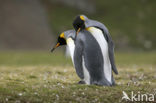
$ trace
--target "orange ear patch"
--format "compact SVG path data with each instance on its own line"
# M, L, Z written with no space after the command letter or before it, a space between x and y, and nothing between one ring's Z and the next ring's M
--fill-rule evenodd
M64 38L64 33L61 33L60 36L62 38Z
M84 15L83 17L81 14L80 19L84 21L85 21Z

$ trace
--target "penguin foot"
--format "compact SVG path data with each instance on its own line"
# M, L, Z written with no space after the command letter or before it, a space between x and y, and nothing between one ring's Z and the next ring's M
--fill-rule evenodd
M110 82L98 81L93 81L91 84L99 86L112 86L112 84L108 83Z
M80 84L86 84L85 81L81 80L77 83Z

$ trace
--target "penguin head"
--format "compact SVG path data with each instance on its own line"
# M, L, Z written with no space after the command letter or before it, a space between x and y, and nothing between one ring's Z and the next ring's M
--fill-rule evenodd
M77 33L81 30L84 29L85 29L85 23L87 19L88 21L88 18L84 15L80 15L76 17L73 23L73 26Z
M74 40L75 40L75 34L76 34L74 30L70 30L66 31L62 33L58 36L57 43L56 44L51 51L52 52L58 47L63 45L67 45L67 39L70 38Z
M56 45L55 45L51 51L52 52L58 47L64 45L66 45L66 40L64 36L64 33L61 33L58 38L57 41Z

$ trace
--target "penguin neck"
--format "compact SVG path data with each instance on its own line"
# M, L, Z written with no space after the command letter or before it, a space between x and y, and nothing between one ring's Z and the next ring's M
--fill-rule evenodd
M73 61L75 47L74 40L72 38L68 38L67 41L67 45L69 49L70 55L73 63L74 63L74 59Z

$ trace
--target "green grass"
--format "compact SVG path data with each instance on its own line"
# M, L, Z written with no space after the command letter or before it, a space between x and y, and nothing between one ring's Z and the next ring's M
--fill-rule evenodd
M72 63L71 64L70 59L66 58L62 52L57 53L57 51L53 53L51 53L50 51L46 53L44 52L0 52L0 65L9 66L23 66L27 65L25 66L29 65L33 66L33 65L37 66L35 65L50 65L54 66L59 65L63 66L66 65L71 65Z
M119 72L119 75L114 75L116 80L117 86L111 87L82 85L76 84L79 80L72 65L71 60L64 57L62 53L56 51L52 55L51 53L39 52L0 52L0 103L13 103L17 102L26 103L73 103L118 103L120 102L127 103L125 100L121 101L122 95L122 91L124 91L130 95L132 90L136 93L140 92L143 93L153 93L156 88L156 52L144 53L116 53L116 61Z

